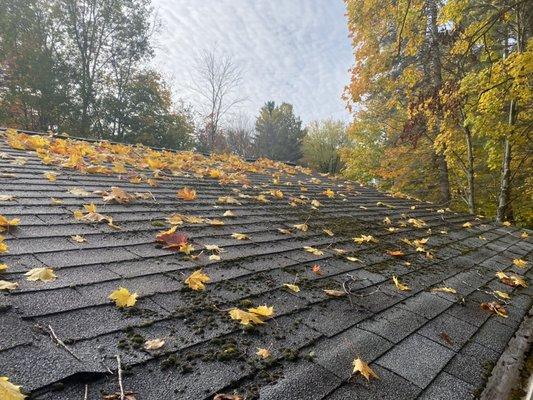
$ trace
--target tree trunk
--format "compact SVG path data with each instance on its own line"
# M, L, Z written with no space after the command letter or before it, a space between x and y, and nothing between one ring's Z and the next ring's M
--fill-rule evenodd
M436 121L433 130L434 139L440 134L440 122L442 119L442 114L440 110L440 105L439 92L442 86L442 74L441 55L439 43L439 39L438 24L437 20L438 16L438 8L436 0L429 0L427 4L428 8L429 24L430 52L431 62L431 73L434 84L434 90L435 106L437 107L436 116ZM444 205L449 205L451 201L448 167L444 152L436 154L439 176L440 202Z
M467 199L469 212L475 215L476 209L475 210L474 173L474 161L472 139L470 130L466 127L465 133L467 148L467 171L466 169L468 188L468 195Z
M496 220L499 222L503 222L509 213L510 197L510 193L511 189L510 185L511 169L511 163L512 155L511 146L508 136L504 140L504 151L502 165L500 189ZM510 126L514 125L515 115L515 109L516 103L512 99L509 108L509 124Z

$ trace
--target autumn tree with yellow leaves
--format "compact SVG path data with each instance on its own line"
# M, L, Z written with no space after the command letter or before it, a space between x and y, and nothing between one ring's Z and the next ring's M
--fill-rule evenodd
M531 226L531 147L530 132L532 127L533 69L532 13L527 1L452 0L447 2L432 0L369 1L346 0L348 25L353 45L355 62L350 83L345 90L345 98L354 118L348 130L355 147L343 152L347 175L366 182L376 182L382 188L395 192L401 192L470 212L493 216L499 221L514 221Z

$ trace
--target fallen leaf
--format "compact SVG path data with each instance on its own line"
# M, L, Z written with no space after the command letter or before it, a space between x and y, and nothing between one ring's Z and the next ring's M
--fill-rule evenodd
M155 350L159 349L165 345L165 341L161 339L151 339L153 340L149 340L145 341L144 345L144 349L149 350Z
M0 214L0 232L8 231L11 228L17 227L20 223L20 219L17 218L9 219L4 216Z
M239 320L242 325L260 324L264 323L262 319L257 314L239 309L235 308L229 311L230 317L235 320Z
M188 237L184 233L180 233L176 232L177 225L173 227L166 231L163 231L156 235L156 242L162 244L163 248L181 252L186 254L190 254L195 249L188 241Z
M34 268L30 270L24 274L27 278L25 278L29 281L38 281L49 282L54 281L57 277L54 272L51 268L42 267L40 268Z
M513 264L519 268L525 268L528 262L522 259L513 259Z
M55 182L57 179L57 174L53 172L45 172L44 174L45 178L49 180L51 182Z
M511 226L511 222L509 221L505 221L501 223L503 224L501 225L506 226Z
M114 291L109 295L109 299L114 301L119 308L130 307L134 306L136 304L138 295L135 293L131 293L128 289L123 287L119 287L118 289Z
M263 305L253 308L248 308L248 311L262 317L269 317L273 315L274 311L274 306L269 306Z
M11 282L3 280L0 280L0 290L6 290L11 291L17 289L18 285L19 286L17 282Z
M400 282L400 280L395 276L393 276L392 279L394 283L395 286L401 291L410 291L411 289L406 285Z
M16 198L12 195L0 195L0 201L11 201L15 199Z
M352 238L355 243L359 244L373 242L378 242L377 238L376 240L372 235L361 235L360 237L356 237Z
M235 213L230 210L228 210L223 213L224 218L225 217L234 217L236 216Z
M209 256L208 259L212 261L220 261L221 259L221 257L220 256L216 254L213 254Z
M329 198L333 198L335 195L334 191L328 188L328 189L325 190L321 193L323 194Z
M529 237L528 233L525 231L523 231L520 236L522 239L525 239Z
M470 228L472 227L472 223L471 222L467 222L463 224L462 227L466 228Z
M405 253L403 251L399 250L387 250L387 254L394 257L400 257L405 255Z
M323 251L320 250L316 248L309 246L304 246L304 250L307 252L311 253L315 255L320 256L324 254Z
M323 290L328 296L337 297L341 297L347 294L343 291L330 289L323 289Z
M53 197L51 197L51 201L53 205L60 205L64 204L64 201L60 199Z
M316 208L320 207L322 205L318 200L314 199L311 201L311 205Z
M27 397L21 393L21 386L15 385L13 383L9 382L9 378L4 376L0 376L0 399L5 400L22 400Z
M287 287L287 288L296 293L298 293L300 290L299 286L294 284L289 284L285 283L283 286Z
M242 400L244 399L240 396L235 394L216 394L213 399L214 400Z
M6 243L4 242L5 238L4 237L0 235L0 254L9 252L8 251L8 247Z
M454 344L450 336L445 332L441 332L439 336L443 339L445 343L446 343L450 346L453 346Z
M0 266L0 272L3 272L7 270L8 269L8 265L4 263L1 263Z
M241 204L238 200L231 196L222 196L218 198L216 202L220 204L234 204L239 205Z
M511 299L510 295L508 293L501 291L495 290L493 293L497 296L502 299L507 300Z
M232 233L232 237L238 240L249 240L249 236L245 234L239 233Z
M383 220L383 223L389 225L392 223L391 219L389 217L385 217Z
M503 283L514 287L521 286L525 288L529 286L528 285L524 278L521 277L516 275L508 275L504 272L503 271L499 271L495 274L500 280Z
M319 276L323 275L322 271L321 270L321 266L317 264L314 264L312 267L312 272L317 275Z
M355 262L361 262L361 260L353 256L346 256L346 258L348 261Z
M456 289L449 287L437 287L431 289L431 292L438 292L453 293L453 294L457 293Z
M113 201L119 204L125 204L130 202L137 197L133 195L118 187L111 187L111 191L102 193L104 202L111 202Z
M328 229L323 229L322 231L327 235L331 237L335 235L334 234L332 230Z
M508 316L507 310L502 305L497 302L489 302L487 303L482 303L481 302L480 307L485 310L495 314L503 318L507 318Z
M282 199L284 196L283 192L280 190L272 190L270 193L272 196L278 199Z
M177 197L183 200L188 201L196 200L197 196L196 190L193 189L188 187L183 187L183 188L177 191Z
M293 227L303 232L307 232L309 228L309 226L305 223L301 223L303 224L294 224Z
M292 232L290 230L282 228L277 228L277 229L280 233L288 235L292 234Z
M78 235L75 235L71 236L71 238L72 240L78 243L82 243L87 241L87 240L84 236Z
M206 275L206 274L202 272L202 269L201 269L194 271L185 281L185 283L193 290L198 291L202 291L206 288L205 287L204 283L206 283L210 281L210 277Z
M374 378L379 379L378 375L370 368L368 364L359 358L355 358L352 363L353 367L353 374L358 373L359 373L365 378L366 378L369 382L370 378Z
M264 359L268 358L270 356L270 352L268 349L264 348L257 348L256 356L257 355Z

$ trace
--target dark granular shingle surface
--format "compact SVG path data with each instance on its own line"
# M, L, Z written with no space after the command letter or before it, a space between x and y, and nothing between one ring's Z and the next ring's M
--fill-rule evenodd
M233 181L223 185L216 179L192 173L169 174L154 187L146 180L134 185L126 175L93 173L43 164L35 152L12 149L1 136L0 141L0 194L14 197L0 202L0 213L8 218L20 218L20 225L4 234L10 252L0 255L0 261L10 267L0 278L20 283L16 291L0 293L0 373L39 400L83 399L96 400L119 391L116 355L122 359L124 390L134 392L137 399L212 399L216 393L238 394L249 399L466 399L480 392L490 371L532 305L531 288L510 288L495 278L495 272L504 271L531 279L531 242L516 228L497 225L470 215L439 211L433 205L387 195L370 188L293 169L290 174L270 167L256 173L248 170L246 187ZM156 246L155 235L170 226L164 220L173 213L223 220L224 226L185 223L177 229L186 233L197 250L194 258ZM274 306L275 316L253 330L229 318L228 309L264 305ZM73 218L73 212L88 203L96 204L100 213L113 217L120 230L101 224L86 224ZM127 204L105 203L98 191L108 191L113 185L130 192L150 192L154 199L138 199ZM121 310L108 300L110 292L122 286L139 295L136 307ZM512 298L503 304L510 314L505 319L482 310L479 304L496 300L493 290L506 291ZM23 274L32 268L50 266L58 276L54 282L28 282ZM185 278L200 267L211 279L203 292L193 292L184 283ZM368 363L381 378L369 382L352 373L352 361L359 357ZM176 191L186 185L197 189L198 199L186 202L176 198ZM165 346L156 351L143 350L144 341L157 338L165 340ZM430 256L401 240L425 239ZM221 246L220 260L209 259L204 244ZM394 274L412 290L400 291L390 282ZM378 240L356 245L351 238L369 234ZM218 204L219 196L234 196L239 204ZM42 174L53 169L58 171L57 181L48 181ZM267 348L272 355L264 360L256 355L258 348ZM326 296L324 289L351 293L340 297ZM68 191L78 187L90 192L83 198ZM529 262L525 268L517 268L512 261L518 257ZM246 233L250 239L241 241L231 237L232 232ZM453 287L458 293L434 292L432 288ZM402 250L404 257L390 256L387 250ZM281 189L284 196L279 200L268 192ZM69 347L58 346L49 329ZM308 231L296 230L293 225L307 223ZM301 291L294 293L285 284L297 284ZM306 252L304 245L320 250L323 254ZM87 240L81 244L71 239L80 234ZM335 192L332 198L322 193L328 188ZM311 208L310 200L319 200L320 206ZM62 200L62 204L52 204L51 197ZM327 236L322 229L332 230L335 236ZM262 193L269 202L255 199ZM303 201L291 205L291 197ZM223 216L228 209L236 216ZM292 230L289 236L278 229Z

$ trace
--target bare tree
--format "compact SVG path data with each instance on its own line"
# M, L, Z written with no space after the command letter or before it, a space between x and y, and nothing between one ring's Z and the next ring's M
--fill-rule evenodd
M220 54L214 50L203 50L196 59L195 65L191 79L191 88L199 97L199 108L203 118L205 127L203 131L203 143L208 151L215 149L221 134L221 124L223 119L230 111L234 107L246 99L238 95L238 90L242 81L242 71L234 62L230 55L224 54Z
M228 126L225 130L226 142L227 148L233 153L245 158L252 158L255 154L255 148L253 143L254 133L254 127L252 122L246 114L240 113L229 121Z

